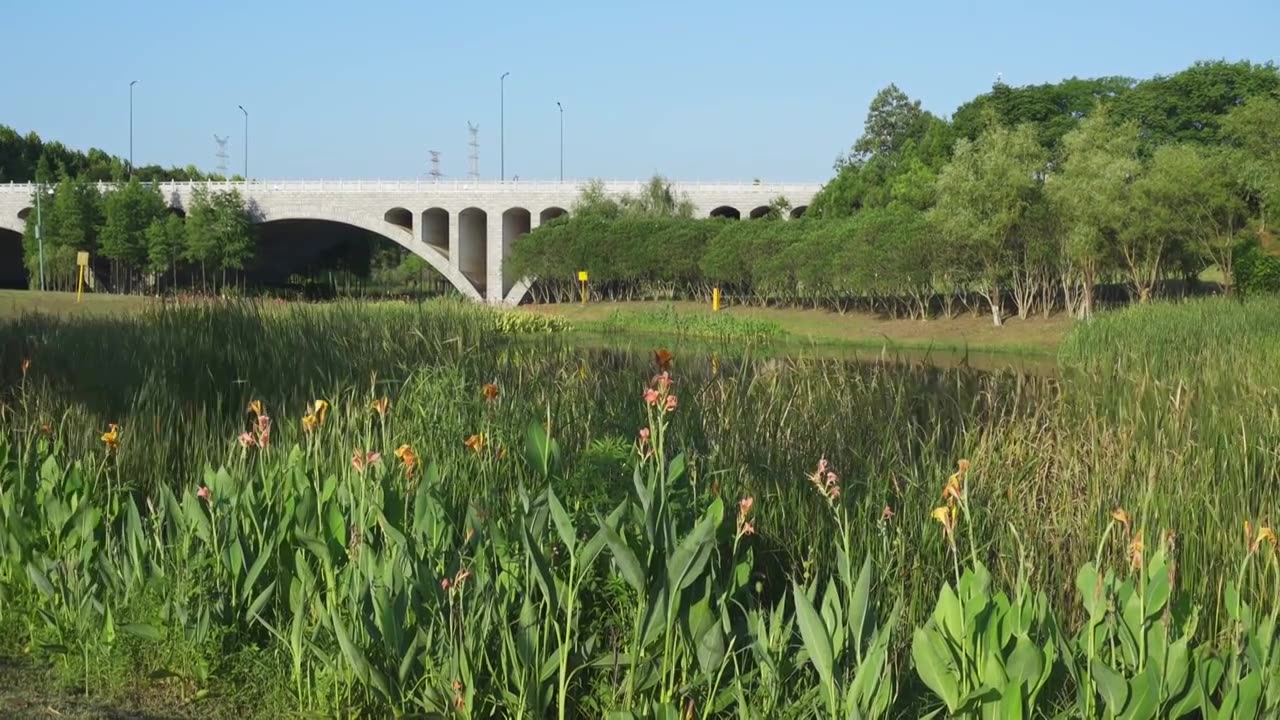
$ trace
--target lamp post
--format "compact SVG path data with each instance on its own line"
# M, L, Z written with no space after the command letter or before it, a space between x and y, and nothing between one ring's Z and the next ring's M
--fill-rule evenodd
M557 101L556 103L559 110L560 122L560 144L559 163L560 167L559 172L559 179L562 184L564 180L564 111L561 102Z
M132 80L129 85L129 174L132 178L134 165L133 154L133 87L137 84L138 80Z
M505 183L505 79L510 73L509 71L503 73L500 78L500 181Z
M249 114L242 105L238 105L244 116L244 180L247 185L249 179L248 167L249 129Z

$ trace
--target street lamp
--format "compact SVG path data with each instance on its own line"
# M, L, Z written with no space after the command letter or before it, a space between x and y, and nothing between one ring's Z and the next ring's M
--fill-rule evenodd
M129 171L130 177L132 177L134 164L133 155L133 87L137 84L138 80L132 80L129 85Z
M500 78L500 181L505 182L505 79L510 73L509 71L503 73Z
M560 170L559 174L561 183L563 183L564 177L564 112L563 107L560 101L555 102L559 110L560 120Z
M244 181L247 185L249 179L248 168L249 126L249 115L242 104L238 106L244 115Z

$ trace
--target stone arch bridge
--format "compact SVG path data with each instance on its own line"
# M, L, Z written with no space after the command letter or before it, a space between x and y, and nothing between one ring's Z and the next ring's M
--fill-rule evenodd
M322 180L318 181L253 181L246 183L161 183L161 191L172 208L185 211L197 186L214 191L237 189L249 204L256 222L265 225L303 221L355 227L384 236L413 252L449 280L466 297L491 303L517 304L528 290L528 281L503 274L503 263L513 244L533 228L567 213L581 192L581 184L548 182L505 182L355 181ZM820 186L816 184L724 183L675 183L676 191L689 197L700 217L759 218L768 212L770 202L782 195L791 203L793 218L802 215ZM14 261L15 233L22 233L27 215L32 212L33 184L0 184L0 266L21 261L20 248ZM607 182L604 191L611 197L642 192L644 182Z

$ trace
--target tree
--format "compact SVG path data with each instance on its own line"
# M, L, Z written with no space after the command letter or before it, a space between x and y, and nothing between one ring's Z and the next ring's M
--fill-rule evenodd
M146 229L147 255L147 269L151 272L159 274L169 271L172 273L173 287L177 286L177 263L182 256L186 238L186 228L182 219L175 214L167 213L163 217L155 218Z
M922 110L920 101L913 101L893 83L878 92L871 102L865 122L863 135L856 141L844 163L863 164L874 156L898 153L909 139L922 133L922 125L928 114Z
M1016 255L1016 244L1031 205L1037 202L1048 154L1038 143L1032 127L1025 125L1012 130L999 126L991 127L974 141L962 140L957 144L953 160L943 171L938 181L938 202L931 216L948 241L956 245L976 270L977 291L988 301L994 325L1002 325L1002 289Z
M617 217L621 211L618 202L606 194L604 181L599 179L591 179L582 188L572 210L572 216L576 218L587 218L591 217L611 219Z
M106 194L103 199L104 223L100 233L101 253L112 260L113 274L118 279L122 271L131 286L136 271L143 269L146 265L149 253L149 243L146 235L148 228L166 215L166 204L157 186L144 187L136 178Z
M619 203L623 213L648 217L663 217L692 218L694 213L694 205L687 195L676 190L674 185L661 175L654 175L646 184L638 195L625 194L620 198Z
M1068 272L1063 273L1064 290L1070 307L1074 284L1078 283L1080 294L1078 313L1081 318L1089 318L1093 310L1093 291L1100 273L1110 265L1118 238L1128 218L1128 208L1132 201L1132 184L1141 167L1137 155L1139 142L1137 126L1131 122L1116 127L1105 110L1085 120L1063 138L1064 160L1045 187L1060 221L1062 251Z
M1241 151L1239 169L1257 213L1260 234L1265 235L1268 215L1280 209L1280 99L1273 95L1253 97L1244 104L1234 108L1222 122L1225 139Z
M1229 296L1233 287L1235 250L1239 240L1238 236L1248 217L1244 194L1244 186L1235 170L1243 164L1237 151L1220 148L1205 148L1185 143L1161 148L1153 158L1146 185L1151 201L1163 205L1161 216L1167 218L1166 231L1189 242L1188 248L1201 254L1206 261L1217 265L1223 276L1224 289Z
M211 194L203 188L196 188L193 194L186 224L186 241L183 258L189 261L199 263L201 267L202 285L207 287L207 273L210 268L216 271L221 270L225 286L225 270L230 269L240 269L253 252L252 220L238 191L230 190Z

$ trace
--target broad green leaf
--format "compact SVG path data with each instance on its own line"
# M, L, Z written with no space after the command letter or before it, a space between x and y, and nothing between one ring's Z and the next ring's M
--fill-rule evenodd
M921 679L946 705L950 711L955 712L960 705L960 689L951 664L947 659L944 641L936 629L927 626L923 628L917 628L913 634L912 655L917 672Z
M160 642L163 638L162 632L155 625L140 623L131 623L120 627L121 631L138 638L153 642Z
M643 593L646 586L645 572L642 568L635 554L630 547L618 534L607 520L600 526L600 531L604 533L604 537L606 542L623 578L636 593Z
M28 575L40 593L47 597L52 598L56 593L54 588L46 575L32 562L27 562L26 569Z
M1090 671L1106 704L1113 715L1119 715L1124 709L1128 701L1130 692L1129 685L1122 676L1110 667L1093 657L1090 662Z
M546 490L549 510L553 521L562 542L570 554L574 554L576 550L577 534L572 520L550 486Z
M796 608L796 617L803 642L810 659L825 685L829 686L834 680L834 653L829 632L822 619L801 587L793 581L793 597Z
M859 653L868 632L867 621L872 564L869 552L865 558L850 598L848 624L852 634L852 642Z
M1000 702L1000 720L1020 720L1024 717L1023 686L1021 682L1013 681L1006 686Z

